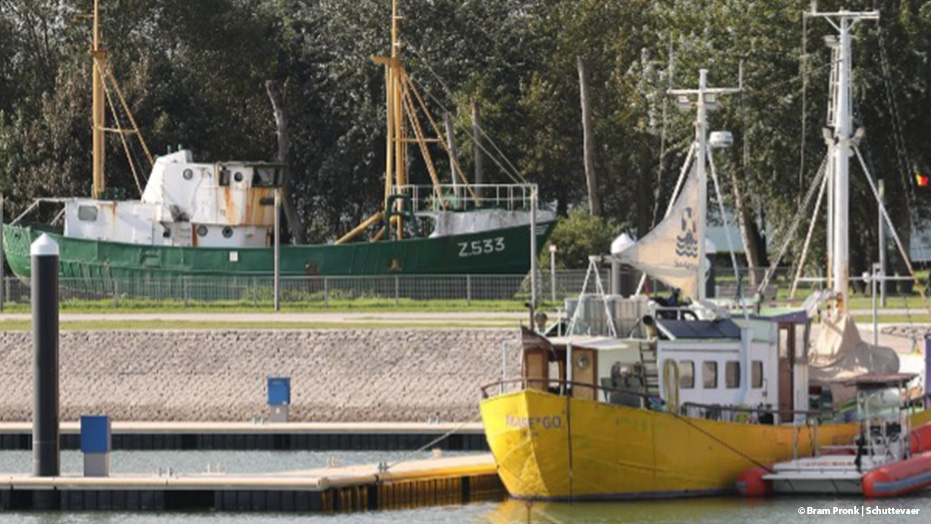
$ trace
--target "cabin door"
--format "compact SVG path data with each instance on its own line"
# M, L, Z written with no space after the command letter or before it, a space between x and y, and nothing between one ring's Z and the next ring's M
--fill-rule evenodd
M530 389L534 389L546 391L548 386L548 375L549 371L548 366L548 351L538 348L524 349L523 377L526 381L526 387Z
M778 399L781 422L792 420L792 415L794 391L794 363L795 347L794 324L780 324L778 340Z
M596 352L590 349L573 348L571 357L572 359L572 397L579 398L590 400L597 400L597 357Z

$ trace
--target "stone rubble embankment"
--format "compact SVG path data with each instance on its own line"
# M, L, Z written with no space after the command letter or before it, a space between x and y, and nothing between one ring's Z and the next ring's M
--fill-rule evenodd
M502 346L508 346L508 375L515 376L519 368L519 338L515 330L388 329L372 330L349 330L123 331L62 332L60 342L61 420L75 420L83 414L105 414L122 421L247 421L266 416L266 376L271 375L291 376L291 419L297 421L344 422L422 422L437 418L448 422L473 420L477 416L481 385L499 380L502 373ZM0 421L30 421L32 416L32 338L30 333L2 332L0 340Z

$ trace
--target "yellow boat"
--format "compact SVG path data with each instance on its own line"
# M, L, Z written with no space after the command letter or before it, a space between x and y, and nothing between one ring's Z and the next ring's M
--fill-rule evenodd
M698 89L669 91L683 105L697 108L696 133L664 219L637 242L623 234L611 244L612 268L627 264L674 289L668 300L650 302L637 291L631 298L619 298L620 285L606 297L597 266L600 257L593 257L579 300L566 303L568 336L549 339L527 330L523 331L522 377L485 386L481 410L486 436L502 480L512 496L523 499L584 500L702 496L735 491L738 474L749 469L850 447L858 431L853 416L836 414L834 408L850 397L839 379L870 372L884 374L899 372L900 363L895 351L863 343L848 312L848 234L845 218L834 220L832 291L813 294L798 310L761 312L762 303L745 299L739 287L735 300L714 302L716 287L709 270L706 224L710 172L718 187L711 148L727 147L733 141L728 132L708 133L707 110L717 105L719 97L741 89L708 87L706 70L700 70ZM847 151L837 156L835 191L846 190ZM810 358L811 320L818 315L824 320L815 354ZM836 104L836 121L850 122L850 104ZM912 413L912 428L929 421L928 412ZM759 283L759 299L766 293L772 268ZM727 216L719 193L717 198L727 231ZM847 137L850 130L838 127L836 137ZM599 293L586 295L590 279ZM679 294L693 301L683 308ZM850 140L838 139L842 151ZM847 92L836 85L832 93ZM561 335L564 321L556 322Z
M851 445L858 431L856 422L833 423L837 415L830 412L831 405L809 397L807 334L810 322L803 314L745 321L721 320L705 321L657 320L644 338L573 336L548 339L524 330L521 377L484 386L481 412L487 440L495 459L500 477L513 498L564 501L703 496L735 492L737 476L743 471L817 453L821 447ZM912 428L931 420L927 410L912 415ZM718 380L717 369L725 369L724 380ZM631 310L631 301L616 307ZM698 403L711 398L714 404Z
M793 458L797 444L798 455L810 455L815 438L821 446L849 443L857 432L856 424L822 425L815 430L813 426L784 426L721 422L562 396L529 388L485 399L480 406L489 445L496 460L500 477L513 498L559 500L585 500L701 496L733 492L738 474L759 464L766 465ZM926 411L913 416L913 427L930 419Z

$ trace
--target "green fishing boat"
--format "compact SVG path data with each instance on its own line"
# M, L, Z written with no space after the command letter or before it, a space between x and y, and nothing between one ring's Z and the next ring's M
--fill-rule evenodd
M122 279L260 277L273 276L276 249L279 254L281 277L406 275L524 275L554 225L555 213L537 207L536 186L529 184L471 185L458 163L449 140L428 111L423 98L399 58L397 1L392 20L392 55L373 59L386 68L387 160L384 175L384 199L382 208L334 243L318 245L278 245L279 220L289 168L283 163L243 162L195 162L193 152L183 149L153 158L130 112L100 44L97 6L95 1L93 41L93 196L41 199L3 229L4 254L15 276L26 280L30 275L29 246L40 234L47 233L60 245L60 276L68 281ZM152 167L144 186L136 177L141 196L138 200L108 200L104 172L105 134L116 133L122 141L138 139ZM421 156L432 183L425 186L409 182L410 146ZM43 204L61 208L50 224L26 222L29 213ZM444 183L430 152L439 146L449 157L449 183ZM123 107L122 118L115 108Z

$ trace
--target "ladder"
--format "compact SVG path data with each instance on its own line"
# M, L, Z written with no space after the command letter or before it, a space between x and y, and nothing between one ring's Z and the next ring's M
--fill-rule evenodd
M653 345L649 343L640 343L639 348L641 364L641 377L644 393L650 397L660 397L660 384L659 369L657 351Z

